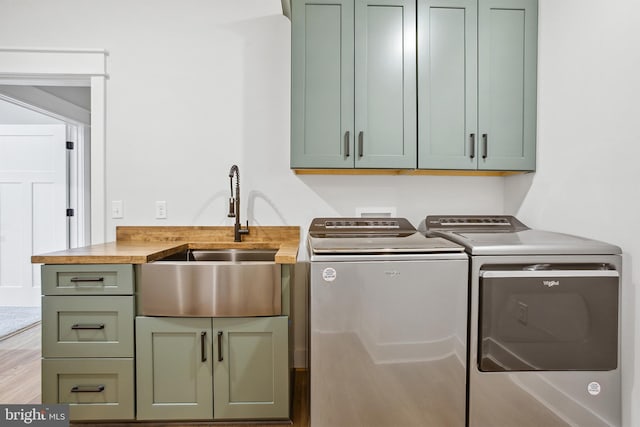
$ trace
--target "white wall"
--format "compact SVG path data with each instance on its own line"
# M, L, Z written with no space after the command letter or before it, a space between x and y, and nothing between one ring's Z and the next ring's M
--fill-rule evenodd
M640 12L640 3L636 0L618 0L602 3L573 0L540 0L539 10L538 131L538 169L535 174L507 178L505 185L505 212L515 214L529 226L583 235L617 244L623 248L622 323L623 418L626 426L640 426L640 389L640 365L638 333L640 318L636 313L640 304L637 287L640 282L640 145L638 125L640 118L640 78L640 27L636 24Z

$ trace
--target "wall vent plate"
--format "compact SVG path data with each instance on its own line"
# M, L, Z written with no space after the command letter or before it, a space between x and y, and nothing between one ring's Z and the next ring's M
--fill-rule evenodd
M356 217L369 218L394 217L396 217L396 207L356 207Z

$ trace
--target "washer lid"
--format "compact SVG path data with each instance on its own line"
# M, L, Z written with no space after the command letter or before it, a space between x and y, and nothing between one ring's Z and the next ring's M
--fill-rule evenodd
M522 231L493 233L485 232L441 231L431 231L429 235L444 237L462 245L466 248L467 252L473 255L544 255L559 254L566 255L599 254L618 254L622 252L619 247L611 244L578 236L547 231L526 229Z
M418 232L416 232L406 237L352 237L348 238L344 237L315 237L310 234L308 238L309 246L312 253L317 254L388 254L411 253L431 253L454 252L464 252L463 247L448 240L439 237L431 238L426 237Z

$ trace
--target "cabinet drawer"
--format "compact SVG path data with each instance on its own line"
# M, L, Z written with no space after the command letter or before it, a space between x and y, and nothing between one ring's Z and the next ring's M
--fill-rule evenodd
M42 329L43 345L42 349L43 357L133 357L134 349L133 331L134 327L134 296L95 297L86 296L44 296L42 303L43 316Z
M42 359L42 402L53 404L70 404L70 420L134 420L134 362L132 358L124 359L104 359Z
M133 266L129 264L88 264L86 265L42 265L42 292L46 295L98 295L102 294L113 295L133 295L134 271Z

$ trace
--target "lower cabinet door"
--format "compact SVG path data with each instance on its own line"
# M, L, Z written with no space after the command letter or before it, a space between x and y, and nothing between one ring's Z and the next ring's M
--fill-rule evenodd
M132 358L102 358L84 359L60 358L60 359L42 359L42 402L53 404L69 404L70 416L71 421L88 420L134 420L134 362Z
M289 417L289 372L288 349L288 316L273 317L231 318L213 318L214 348L214 419L283 419Z
M211 333L211 318L180 318L136 317L137 420L169 420L173 419L194 420L213 419Z

